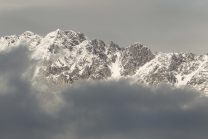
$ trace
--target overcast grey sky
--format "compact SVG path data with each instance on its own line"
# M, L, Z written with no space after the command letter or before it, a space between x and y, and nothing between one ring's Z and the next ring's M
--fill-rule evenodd
M207 45L208 47L208 1L204 0L126 0L107 0L103 1L93 0L45 0L41 1L33 0L1 0L0 11L0 36L12 35L13 34L19 35L28 30L43 36L52 31L57 29L68 30L72 30L82 32L91 39L95 38L104 40L107 43L112 40L120 46L122 47L126 47L135 42L140 42L149 47L152 51L173 52L181 51L182 52L190 52L198 54L204 54L208 52Z

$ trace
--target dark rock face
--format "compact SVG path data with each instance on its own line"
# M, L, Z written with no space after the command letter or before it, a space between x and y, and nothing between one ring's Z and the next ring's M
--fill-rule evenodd
M178 84L178 79L176 77L176 73L180 73L182 75L180 76L190 74L191 71L195 71L197 66L189 65L187 63L194 60L194 55L190 54L183 55L180 53L178 54L173 54L170 59L170 63L168 67L159 68L159 66L155 66L155 67L152 72L151 70L150 76L148 76L148 78L146 82L149 82L149 85L157 86L160 82L169 83L173 85L174 86L177 82ZM187 68L184 64L186 64L190 67L189 68L187 71L186 67ZM184 78L184 77L182 77L181 79L183 82ZM193 83L195 81L192 81L192 85ZM187 83L190 84L191 84L191 82Z
M78 40L81 42L82 42L87 39L85 38L84 34L79 32L78 34L77 32L78 36Z
M107 77L111 77L111 71L107 65L104 65L103 69L102 67L101 70L97 71L97 75L98 74L100 79L103 79Z
M190 82L188 82L188 85L198 85L202 84L208 80L205 78L193 78L193 80L192 78Z
M122 75L126 76L124 75L131 75L131 76L135 74L135 72L139 67L144 65L146 63L150 61L154 58L154 56L150 50L146 47L143 47L143 45L139 43L135 43L137 44L132 44L130 47L126 48L123 54L122 64L124 65L124 70L122 74Z
M179 56L176 56L174 53L171 59L171 63L169 67L170 72L171 71L175 70L176 72L178 69L178 68L182 62L185 62L184 58L181 53L180 55L179 53Z
M58 83L61 84L65 85L65 84L69 85L73 83L71 82L73 82L71 78L65 75L61 74L60 75L58 78Z
M120 51L121 49L118 45L111 41L110 41L107 47L107 53L108 55L111 54L115 53L116 51Z
M104 47L105 45L104 41L102 40L93 39L91 42L91 44L95 47L99 47L97 46L101 47Z
M162 69L155 70L155 69L150 73L146 79L146 82L151 86L155 86L155 88L158 84L163 82L164 83L169 83L174 86L176 84L177 80L177 79L173 73L169 72L168 71L166 68L160 68Z
M113 55L111 59L114 64L117 58L117 55Z
M51 53L56 54L59 52L60 48L58 45L53 44L48 48Z
M167 75L168 82L174 85L176 83L177 79L174 75L175 74L171 73Z
M92 72L90 67L88 66L86 66L83 72L81 77L83 78L81 79L88 79L90 76Z

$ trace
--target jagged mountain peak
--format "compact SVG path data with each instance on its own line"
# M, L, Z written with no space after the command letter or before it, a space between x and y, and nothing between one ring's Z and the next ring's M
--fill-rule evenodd
M29 31L28 31L26 31L21 35L25 36L29 36L38 35L33 32Z
M136 43L133 43L125 49L134 48L140 48L138 49L147 48L149 50L150 50L146 45L145 47L142 43L138 42L134 42Z
M70 30L64 31L58 29L52 32L51 32L44 37L39 36L33 32L27 31L19 36L14 35L10 36L2 37L0 41L0 51L6 50L17 46L23 40L30 43L30 50L32 50L32 58L39 60L36 70L35 79L43 76L50 82L62 85L71 84L80 79L95 80L102 79L107 80L112 78L131 77L137 82L156 87L161 83L164 82L176 87L184 85L189 85L203 92L208 92L208 56L204 55L198 56L192 53L184 53L178 52L166 53L158 52L153 54L150 49L139 42L136 42L125 48L121 47L117 44L111 41L106 45L104 41L96 39L91 40L86 37L83 33Z
M57 30L51 32L46 35L47 37L47 35L51 36L55 36L54 37L58 35L61 35L65 34L66 35L71 34L75 35L78 33L72 30L70 30L62 31L61 29L57 29Z

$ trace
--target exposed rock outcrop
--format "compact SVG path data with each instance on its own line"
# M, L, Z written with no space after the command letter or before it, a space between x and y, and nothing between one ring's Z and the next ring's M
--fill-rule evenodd
M132 77L136 82L157 87L159 84L164 82L176 87L184 85L189 85L203 92L208 92L208 55L197 56L191 53L186 54L184 53L164 53L158 52L153 54L149 48L140 43L134 43L127 47L123 48L111 41L106 45L104 41L95 39L89 40L82 32L75 32L71 30L66 31L58 30L54 31L43 37L29 31L26 32L19 36L13 35L0 38L0 51L11 49L19 44L23 41L29 43L29 49L32 53L32 58L38 61L36 77L34 78L39 78L43 76L50 82L55 84L68 85L72 84L78 80L97 80L101 79L106 80L111 78Z

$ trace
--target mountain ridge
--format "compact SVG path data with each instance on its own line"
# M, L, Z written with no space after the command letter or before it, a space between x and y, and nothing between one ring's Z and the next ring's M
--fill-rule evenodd
M98 80L102 79L107 80L112 78L117 79L123 77L132 77L136 82L156 87L161 83L168 83L175 87L178 87L188 85L202 92L207 93L208 91L208 55L202 55L198 56L191 53L164 53L160 52L156 53L152 53L150 49L139 42L133 43L129 47L124 48L111 41L106 45L104 41L95 39L91 40L84 35L83 33L70 30L64 31L58 29L50 33L43 37L29 31L24 32L22 35L16 36L16 35L1 37L0 42L0 51L5 51L19 46L23 41L29 43L29 50L32 51L32 58L39 61L36 67L35 79L43 76L50 82L62 85L72 84L76 81L81 79L90 80Z

